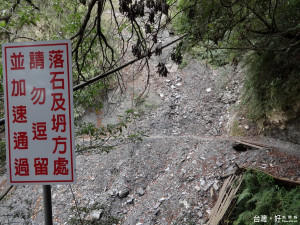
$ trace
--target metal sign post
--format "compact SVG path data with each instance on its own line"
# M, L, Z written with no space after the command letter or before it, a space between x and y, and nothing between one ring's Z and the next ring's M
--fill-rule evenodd
M43 185L43 192L44 210L44 217L45 225L53 225L52 214L52 209L51 192L51 185Z

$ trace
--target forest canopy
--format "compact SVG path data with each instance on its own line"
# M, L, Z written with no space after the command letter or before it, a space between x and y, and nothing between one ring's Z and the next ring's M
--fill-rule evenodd
M75 93L75 100L84 107L89 107L87 99L94 99L95 90L105 89L112 80L122 86L122 70L118 70L119 67L134 59L139 62L142 68L148 70L148 80L150 72L148 60L153 54L159 55L163 50L160 45L159 38L164 29L170 30L181 38L170 57L177 63L181 63L183 54L188 54L193 47L198 46L205 50L200 54L206 54L206 57L213 57L221 51L225 53L226 57L225 62L234 65L245 64L247 68L245 93L243 97L251 118L264 126L271 124L276 116L276 124L284 124L289 120L298 116L300 111L300 93L299 64L300 54L299 50L300 42L300 2L296 0L155 0L77 0L73 1L61 0L42 1L38 0L0 0L0 43L11 42L68 39L72 39L74 85L79 84L112 70L116 69L112 76L103 76L96 85L90 85L85 92ZM161 76L167 76L167 71L162 63L158 69ZM3 92L1 79L0 91Z

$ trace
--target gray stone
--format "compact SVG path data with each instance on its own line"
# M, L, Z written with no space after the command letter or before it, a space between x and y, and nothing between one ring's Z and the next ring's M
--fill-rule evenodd
M103 211L103 209L99 209L101 210L95 210L91 211L90 216L92 219L100 219L102 215Z
M204 179L201 179L200 182L201 186L204 186L205 184L206 183Z
M120 190L119 189L118 195L120 198L124 198L125 197L129 194L130 190L130 189L126 187L127 188L124 188Z
M154 212L154 216L155 214L156 216L160 213L160 209L156 209Z
M216 164L218 167L222 167L224 163L218 161L217 163L216 161Z
M217 182L216 181L213 185L213 187L217 192L219 190L219 186Z
M160 202L156 203L156 205L152 208L157 209L161 204L161 202Z
M188 200L186 200L179 201L179 204L182 205L187 209L191 208L190 207L190 204L186 201Z
M126 202L126 204L132 204L134 201L134 199L132 195L130 196L129 197L129 198Z
M195 180L195 175L191 176L190 175L187 179L188 182L191 182Z
M196 188L195 189L198 191L202 190L201 189L198 185L194 187Z
M145 194L145 190L144 192L143 188L139 187L141 188L138 188L137 193L141 196L143 196Z
M207 191L211 186L211 184L207 184L203 189L205 191Z
M119 192L115 189L111 190L108 191L108 192L111 197L116 197L118 193Z

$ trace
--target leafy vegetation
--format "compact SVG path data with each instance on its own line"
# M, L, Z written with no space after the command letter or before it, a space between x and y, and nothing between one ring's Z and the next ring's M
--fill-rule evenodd
M249 117L258 122L258 123L261 128L275 124L283 127L289 119L297 117L299 115L300 105L300 67L296 61L297 55L293 54L294 50L291 50L280 54L272 52L266 52L260 55L254 53L248 57L249 63L248 75L246 78L246 91L244 95L244 100L250 108Z
M300 186L290 188L280 185L275 182L274 178L264 173L252 170L248 170L245 175L239 190L241 190L237 197L237 201L232 213L231 212L230 218L224 223L226 224L243 225L254 224L254 218L258 216L267 216L267 222L263 223L261 222L256 224L274 224L275 220L274 219L276 215L285 216L287 221L289 216L295 216L299 216L300 208L299 202L300 200ZM294 223L286 223L289 224L296 224Z
M4 168L6 160L6 154L5 143L0 137L0 175L2 175L3 174L5 169Z
M172 60L178 63L185 62L182 57L182 53L188 50L202 58L208 58L218 66L230 63L236 66L241 61L246 62L248 66L244 102L249 110L249 117L258 122L262 128L272 124L281 125L300 114L300 107L299 98L300 92L298 59L300 58L300 2L296 0L254 0L238 1L226 0L202 1L192 0L126 1L98 0L82 1L53 0L45 2L40 0L30 1L11 0L7 1L1 0L0 31L0 43L26 40L71 39L73 51L74 84L78 84L115 68L122 64L124 55L131 51L133 57L146 61L141 65L148 66L148 58L152 53L161 54L161 49L155 47L158 40L158 34L172 21L176 32L186 35L184 40L180 42L171 55ZM79 117L84 107L101 107L101 93L110 86L110 80L105 76L99 84L90 86L74 96L75 103ZM121 85L122 79L120 72L116 71L113 76ZM161 75L167 75L164 65L160 65ZM121 14L116 17L117 7ZM167 17L166 21L162 20L163 16ZM4 90L0 84L0 92Z
M83 144L77 146L77 153L83 153L92 151L93 152L109 152L113 147L112 145L108 145L108 141L111 139L117 140L121 142L127 141L132 142L142 141L143 137L147 137L146 132L139 130L134 133L125 133L124 131L127 127L128 123L136 119L139 115L133 110L127 110L125 116L119 116L120 121L115 124L109 124L106 126L102 126L98 127L93 123L83 123L79 124L79 128L76 133L77 137L82 137L84 143L84 139L88 139L89 145Z
M175 25L179 33L189 33L184 42L182 49L192 51L196 47L200 48L199 54L203 57L209 58L218 65L230 62L235 66L239 63L242 62L247 64L248 71L244 98L244 102L248 109L249 117L260 124L261 129L267 125L284 125L287 121L300 115L300 87L299 82L300 72L299 68L300 48L300 2L297 0L290 0L286 1L280 0L249 0L245 1L217 0L212 1L206 0L203 1L191 0L186 1L180 0L178 4L178 10L181 12L176 21Z
M100 81L95 84L92 85L88 88L83 89L73 93L74 99L74 103L75 107L74 112L75 123L79 123L78 122L81 117L85 112L85 109L89 109L93 108L95 110L100 110L102 107L102 102L103 96L107 90L108 86L105 82Z
M168 16L168 12L173 1L169 1L169 5L166 0L155 1L151 0L146 2L142 1L105 0L101 1L96 0L82 1L54 0L49 1L35 0L26 0L22 1L18 0L0 0L1 9L0 16L0 43L11 42L65 39L72 39L72 45L74 85L85 83L86 81L111 70L116 70L109 76L104 76L100 78L100 84L90 85L79 94L75 95L75 105L81 109L92 105L98 108L100 104L101 93L113 83L122 86L123 80L120 67L125 62L123 57L126 55L140 59L142 68L149 67L148 60L156 47L158 34L163 28L164 24L160 23L163 15ZM2 84L0 84L0 91L2 91Z

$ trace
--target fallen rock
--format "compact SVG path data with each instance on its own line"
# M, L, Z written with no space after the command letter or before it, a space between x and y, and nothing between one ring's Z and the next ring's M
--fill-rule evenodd
M120 190L119 189L118 195L120 198L124 198L125 197L129 194L130 190L130 189L126 187L127 188L124 188Z
M100 219L102 215L103 211L103 209L99 209L101 210L95 210L91 211L90 216L92 219Z
M180 203L178 204L182 205L187 209L191 208L190 207L190 204L185 200L183 200L178 202Z
M143 196L145 194L145 190L144 192L143 188L139 187L141 188L138 188L137 193L140 195L138 196Z
M217 192L219 189L219 185L216 181L213 185L213 187Z
M200 191L202 189L198 186L199 185L195 186L196 191Z
M128 201L127 199L126 204L132 204L134 201L134 199L132 195L130 195Z

